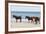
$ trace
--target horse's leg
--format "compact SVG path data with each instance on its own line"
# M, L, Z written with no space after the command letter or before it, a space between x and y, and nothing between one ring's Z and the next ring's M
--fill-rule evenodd
M36 23L34 24L37 24L37 20L35 21Z
M31 24L33 21L34 20L31 20Z
M32 23L34 23L33 19L32 18Z
M21 23L21 18L20 21Z
M40 25L40 19L38 20L39 22Z
M31 24L33 21L33 19L31 19Z

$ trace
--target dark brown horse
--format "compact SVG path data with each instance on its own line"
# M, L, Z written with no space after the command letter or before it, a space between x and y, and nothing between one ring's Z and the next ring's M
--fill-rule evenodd
M31 19L31 23L33 21L32 17L26 16L25 19L27 18L29 22Z
M36 24L39 22L40 25L40 18L39 17L35 17L35 20Z
M21 23L21 16L18 16L14 15L12 16L16 19L16 23L19 18Z

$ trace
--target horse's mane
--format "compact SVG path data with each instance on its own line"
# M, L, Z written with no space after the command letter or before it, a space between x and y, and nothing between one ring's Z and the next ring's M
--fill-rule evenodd
M14 16L12 17L22 17L20 16L12 15Z

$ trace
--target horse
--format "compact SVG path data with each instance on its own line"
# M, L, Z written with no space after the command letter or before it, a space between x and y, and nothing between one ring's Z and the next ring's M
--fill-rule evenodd
M28 19L29 22L31 19L31 24L33 20L32 17L26 16L25 19Z
M37 23L34 24L37 24L39 22L40 25L40 18L38 17L34 17L33 15L32 20L32 21Z
M36 24L39 22L40 25L40 18L39 17L35 17L35 20Z
M21 23L21 16L18 16L14 15L12 16L16 19L16 23L19 18Z
M32 23L33 22L37 22L35 24L39 23L36 21L40 21L40 18L36 17L33 16L33 17L26 16L25 19L27 18L29 22L30 19Z

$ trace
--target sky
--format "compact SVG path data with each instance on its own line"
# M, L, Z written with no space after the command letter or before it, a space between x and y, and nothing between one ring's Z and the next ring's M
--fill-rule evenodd
M23 6L15 5L11 5L10 7L11 11L15 11L16 13L16 11L23 12L21 11L26 12L40 12L41 7L39 6Z

